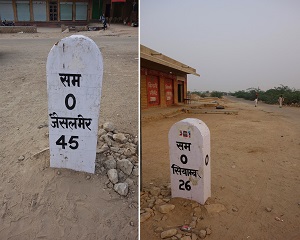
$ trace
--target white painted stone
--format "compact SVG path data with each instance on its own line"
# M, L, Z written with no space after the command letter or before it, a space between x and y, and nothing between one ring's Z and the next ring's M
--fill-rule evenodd
M206 124L199 119L187 118L176 123L172 126L169 132L169 145L170 163L171 185L172 197L179 197L194 200L202 204L204 204L207 198L211 196L211 178L210 161L211 163L210 154L210 132ZM188 171L193 170L195 171Z
M48 101L49 123L50 161L50 167L61 168L66 168L90 173L94 173L95 169L96 150L97 144L98 121L100 109L100 104L103 74L103 61L101 53L98 46L90 38L80 35L74 35L61 40L54 45L49 53L47 61L47 79ZM70 82L63 81L62 77L58 74L80 74L80 84L72 81L74 76L70 76ZM56 125L54 117L65 118L76 118L76 126L68 123L67 127L60 119ZM91 119L90 125L78 125L80 118ZM65 136L65 146L56 144L58 139L62 140L61 136ZM72 99L76 98L76 103ZM76 148L77 142L79 146Z

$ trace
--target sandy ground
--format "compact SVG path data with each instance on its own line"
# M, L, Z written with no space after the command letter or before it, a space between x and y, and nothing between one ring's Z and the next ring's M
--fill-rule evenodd
M37 34L0 34L0 141L0 160L1 164L0 177L0 239L24 239L138 239L138 187L131 188L128 197L121 197L105 185L106 178L92 174L90 179L86 178L86 174L67 170L61 170L58 176L58 169L49 169L49 156L47 151L34 156L34 154L48 147L48 127L46 69L46 61L48 53L55 42L74 33L61 33L59 29L48 29L42 28ZM113 122L118 131L137 135L138 131L138 29L119 25L112 26L107 31L75 33L85 35L93 39L100 48L104 59L104 74L99 125L107 121ZM25 156L24 161L17 161L21 155Z
M300 239L300 163L300 109L285 107L281 109L276 106L261 104L255 109L254 103L228 98L225 102L226 109L239 111L237 115L215 114L181 114L166 118L153 119L155 112L162 116L161 110L147 110L143 112L142 131L142 193L141 213L148 207L153 207L153 196L149 195L149 191L155 187L165 189L170 183L168 143L168 132L171 126L176 122L186 118L198 118L205 122L211 131L211 148L212 196L208 199L206 204L224 206L226 210L219 212L208 213L205 207L201 206L201 216L196 217L196 226L191 230L195 232L208 228L212 231L211 235L207 235L205 239ZM178 226L191 223L195 214L195 207L199 206L193 201L178 198L174 198L168 203L175 204L175 209L165 215L155 210L153 215L141 225L141 239L160 239L160 231L175 228L185 237L185 232L180 232ZM172 197L165 197L166 203ZM173 237L172 239L181 239Z

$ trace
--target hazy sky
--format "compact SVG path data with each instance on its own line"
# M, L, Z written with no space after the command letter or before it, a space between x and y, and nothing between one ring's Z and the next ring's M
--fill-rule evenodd
M231 91L242 90L252 87L260 87L263 91L283 84L293 88L300 89L300 0L294 0L174 0L140 0L140 30L141 44L153 49L190 66L196 69L201 76L188 75L188 89L202 91L206 90Z

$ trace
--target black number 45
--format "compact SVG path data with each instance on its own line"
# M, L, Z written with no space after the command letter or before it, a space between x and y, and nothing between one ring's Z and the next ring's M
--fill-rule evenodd
M69 143L69 147L74 150L78 148L79 144L75 139L77 139L80 137L76 136L71 136L68 142ZM68 145L65 140L65 135L63 135L56 141L56 145L61 145L63 150L64 149L66 149L64 148Z

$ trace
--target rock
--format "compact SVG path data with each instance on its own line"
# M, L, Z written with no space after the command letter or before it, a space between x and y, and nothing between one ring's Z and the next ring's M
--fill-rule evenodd
M180 239L182 240L192 240L190 236L185 236Z
M195 222L197 221L192 221L189 226L192 228L195 228L197 223Z
M155 205L164 204L165 203L162 199L158 199L155 201Z
M127 141L127 139L123 133L118 133L113 135L113 139L117 142L122 143L126 143Z
M118 153L120 149L119 147L112 147L110 148L112 152Z
M198 238L198 236L194 233L192 233L192 235L191 239L193 240L197 240Z
M126 178L127 180L127 175L121 171L118 171L118 174L119 182L125 182Z
M109 150L109 146L105 143L97 152L97 153L101 153L105 152Z
M114 184L113 183L109 181L109 183L107 185L108 188L112 189L114 186Z
M134 166L132 171L132 175L135 176L139 176L139 171L138 166Z
M150 208L147 208L143 209L147 212L150 212L152 216L154 213L154 211Z
M114 184L116 184L118 181L118 173L116 169L111 169L109 170L108 170L107 174L110 181ZM127 195L126 193L125 195Z
M200 207L196 207L195 209L194 207L194 216L199 217L203 216L202 215L202 211ZM210 206L209 204L208 206Z
M161 237L162 239L169 238L177 234L177 229L171 229L164 231L161 233Z
M199 232L199 236L202 240L203 239L206 237L206 231L204 230L200 230Z
M133 168L133 164L127 159L124 159L117 161L117 168L124 172L125 174L130 175L131 173Z
M206 228L206 234L209 235L213 232L212 231L210 228Z
M124 181L130 186L133 186L134 185L134 181L130 178L128 178Z
M237 207L233 206L232 211L234 212L238 212L239 211Z
M278 217L275 217L276 222L277 221L281 221L282 220Z
M151 213L150 212L146 212L140 215L140 223L142 223L149 219L151 217Z
M25 158L24 154L23 156L22 154L18 159L18 161L23 161Z
M89 176L88 174L86 177L86 180L90 180L91 178L90 174Z
M134 154L134 151L132 151L128 148L129 149L125 149L124 154L127 158L128 157Z
M130 162L136 162L138 164L139 161L137 156L133 156L131 157L132 161Z
M264 209L268 212L271 212L272 210L272 209L267 207Z
M108 146L112 146L112 140L109 136L108 134L102 136L103 138L103 139Z
M221 105L219 105L215 107L217 108L215 109L225 109L225 107Z
M222 211L225 211L226 209L224 205L216 203L217 204L204 205L206 206L204 206L209 214L214 213L218 213Z
M103 124L103 129L108 132L113 132L115 129L114 125L110 122L107 122Z
M154 231L154 232L159 233L160 233L164 230L163 229L162 227L157 227Z
M148 206L148 208L153 208L154 207L154 203L149 203Z
M165 205L161 205L157 207L157 210L161 213L166 214L164 213L169 213L171 211L175 208L175 205L171 204L163 204Z
M107 133L104 129L100 128L98 132L98 136L100 137L105 134Z
M165 214L161 219L162 221L166 221L168 218Z
M175 235L172 237L172 239L175 238L175 240L181 239L182 235L182 234L179 233Z
M126 183L118 183L114 185L114 190L119 194L123 196L126 196L128 193L128 184Z
M116 169L116 167L117 165L115 160L113 159L111 159L104 162L104 167L108 170L112 169Z
M130 221L130 226L134 226L134 222L132 221Z
M193 209L197 207L199 207L199 203L195 202L192 202L191 206Z
M150 192L152 196L159 196L161 191L162 190L158 187L155 187L155 186L151 188Z
M57 175L61 175L61 172L59 171L57 171Z

